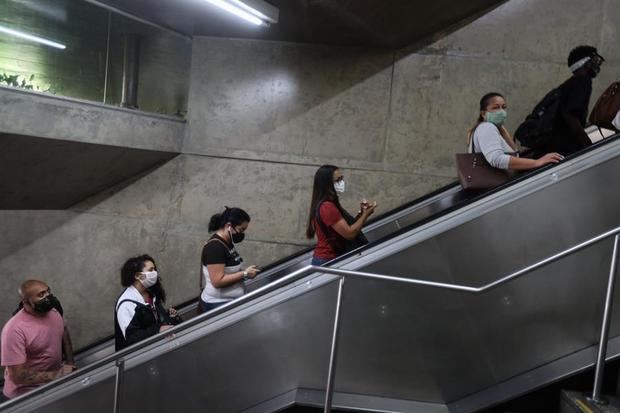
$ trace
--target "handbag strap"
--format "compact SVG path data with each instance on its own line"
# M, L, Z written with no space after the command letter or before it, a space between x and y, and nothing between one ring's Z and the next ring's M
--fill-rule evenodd
M199 276L199 291L200 289L201 293L205 286L203 280L204 282L203 271L203 266L202 259L201 257ZM207 241L203 247L203 248L211 242L213 241L217 241L219 242L226 247L227 251L229 249L228 245L222 240L218 238L214 237L213 237Z
M475 154L475 135L474 137L476 130L480 124L479 124L475 126L471 133L471 154Z

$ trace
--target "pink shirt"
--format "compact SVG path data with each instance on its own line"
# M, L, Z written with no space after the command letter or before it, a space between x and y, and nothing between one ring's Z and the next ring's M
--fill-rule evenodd
M60 369L62 360L62 338L64 330L64 321L61 315L54 309L42 317L32 315L22 309L5 324L1 334L1 365L7 367L26 363L28 368L38 371L44 371ZM4 393L8 398L14 398L31 390L38 385L18 385L14 383L8 373L8 369L5 369L4 376L5 380Z

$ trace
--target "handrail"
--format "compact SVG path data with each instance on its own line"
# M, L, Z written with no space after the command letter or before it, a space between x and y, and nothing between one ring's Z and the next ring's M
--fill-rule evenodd
M138 350L163 339L168 335L178 332L232 309L240 306L254 299L265 295L283 286L294 282L313 272L317 272L343 276L355 276L365 278L396 282L475 293L480 293L526 274L585 248L609 237L620 233L620 226L591 238L586 241L564 250L551 256L481 287L476 287L436 282L419 279L332 268L308 265L270 284L260 288L226 304L172 328L165 332L146 339L99 362L94 363L98 366L125 356L133 351Z
M455 291L459 291L476 294L483 293L579 251L610 237L614 236L619 237L620 227L604 232L589 239L498 279L492 282L479 287L430 281L419 279L349 270L309 265L241 297L163 332L155 335L100 360L77 371L77 374L82 375L108 364L123 359L128 355L157 342L167 340L168 336L180 332L204 321L215 317L233 308L237 308L258 297L264 296L285 285L291 284L309 274L315 272L336 275L343 277L356 277L409 284ZM4 405L8 406L36 395L39 391L35 390L8 402ZM50 383L51 387L55 387L74 378L76 374L71 374ZM49 389L48 384L39 388L44 391ZM338 343L332 343L332 348L335 352ZM343 288L339 288L339 300L342 293ZM334 340L337 340L337 334L334 334ZM331 360L336 359L331 354ZM333 374L332 370L330 365L330 374Z
M451 290L462 291L472 293L482 293L515 279L567 256L577 252L614 235L620 234L620 226L614 229L600 234L572 247L566 249L562 251L505 276L497 280L479 287L475 287L463 285L436 282L417 279L399 277L347 270L319 267L312 267L321 272L344 276L355 276L374 279L412 284Z
M417 204L423 203L436 196L445 192L450 191L459 185L457 181L442 187L430 193L399 206L377 216L372 218L368 222L367 228L383 220L392 215L397 214ZM546 172L556 165L550 164L535 170L528 171L517 178L484 193L480 195L474 196L464 202L468 203L478 201L483 197L493 193L504 189L508 186L518 183L531 177ZM271 263L264 267L262 273L256 278L250 281L248 285L252 285L256 281L262 280L261 276L266 275L267 272L283 264L292 259L302 256L312 250L312 246L298 251L284 258ZM611 143L615 140L620 138L620 132L596 143L595 144L568 157L567 160L571 160L582 155L584 153ZM200 297L196 297L179 304L174 308L190 311L194 310ZM327 265L331 265L351 256L350 254L360 254L360 249L351 252L338 257ZM82 351L94 348L105 341L113 340L113 336L109 336L99 341L81 349ZM411 229L411 225L407 225L390 236L397 235L402 233ZM367 245L366 247L371 247L388 238L384 236ZM448 208L440 213L449 212L452 208ZM414 225L420 225L423 220ZM464 206L460 202L458 206ZM433 218L438 217L434 214Z
M324 413L330 413L331 409L335 372L335 362L338 350L340 322L342 311L342 296L344 288L344 280L346 276L360 276L364 278L370 278L414 284L478 294L490 290L558 260L575 253L605 239L614 236L614 240L601 325L601 329L595 365L595 375L592 395L587 399L593 403L601 405L609 403L601 395L602 380L607 351L607 344L612 313L613 298L618 261L620 238L620 226L592 238L586 241L566 249L495 281L479 287L474 287L452 284L439 283L410 279L344 270L328 269L323 272L335 273L341 275L337 297L330 356L328 367L327 383L325 393Z

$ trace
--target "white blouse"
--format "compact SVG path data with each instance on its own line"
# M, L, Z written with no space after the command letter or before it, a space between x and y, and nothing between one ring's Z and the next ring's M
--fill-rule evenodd
M489 164L493 167L506 170L509 169L510 154L515 153L502 136L498 128L493 124L489 122L482 122L475 129L472 140L468 151L472 152L472 142L476 153L482 153Z

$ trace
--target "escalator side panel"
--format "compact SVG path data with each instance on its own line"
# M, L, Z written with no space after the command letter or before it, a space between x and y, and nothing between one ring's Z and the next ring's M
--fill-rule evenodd
M59 400L40 409L35 410L35 412L46 413L71 413L75 412L102 413L108 413L114 411L114 380L110 379L96 385L98 386L87 387L83 390L63 399Z
M338 283L332 282L305 294L258 311L250 316L183 346L127 370L125 377L125 388L130 390L124 393L121 411L186 411L233 412L249 408L258 402L298 387L325 388ZM162 397L152 397L154 391Z
M415 276L430 280L472 285L480 285L495 280L500 274L506 274L585 240L620 224L620 195L615 178L620 170L620 156L550 186L508 203L432 236L417 238L419 232L412 230L408 235L410 245L399 252L393 254L386 260L379 260L361 267L366 271L405 276ZM376 251L381 251L384 246L379 246ZM410 263L406 268L403 263Z
M455 402L591 346L596 341L612 243L608 240L482 295L347 278L344 289L343 314L336 374L336 391L342 394L358 394L396 400L415 400L439 405ZM310 276L199 324L180 325L176 340L153 342L149 347L127 354L128 369L122 410L191 411L199 408L225 412L245 410L297 388L314 389L324 387L334 313L336 284L330 276ZM347 268L477 286L618 225L620 197L616 181L620 167L620 140L610 151L564 164L550 172L519 183L509 191L501 191L423 225L405 229L395 237L373 246L338 265ZM611 334L620 333L619 314L615 310ZM327 284L312 283L319 279L333 281ZM26 402L46 395L41 391ZM162 395L154 400L148 398L154 392ZM584 366L567 366L574 371Z
M35 400L31 403L23 403L6 411L13 413L80 413L84 412L93 413L111 413L114 409L114 377L89 385L88 379L84 380L83 384L79 382L73 384L74 389L65 396L60 398L59 392L51 393L48 397L44 396Z
M336 387L337 391L365 393L435 402L449 402L596 343L610 260L612 239L608 240L495 290L477 296L436 290L405 287L358 280L348 281L345 302L344 328ZM620 223L620 196L615 179L620 168L620 158L616 157L497 208L428 239L411 243L399 252L377 260L373 264L354 267L365 271L476 286L481 285L616 226ZM611 333L618 334L620 320L616 311ZM359 375L359 360L370 360L364 374ZM377 257L383 247L388 251L388 246L377 247ZM405 245L410 241L405 237L399 242ZM408 237L415 238L415 229Z
M601 313L600 303L605 291L607 267L596 263L610 259L609 243L600 245L565 262L554 264L505 286L481 295L397 285L384 286L377 281L353 279L346 282L346 289L336 384L336 391L437 403L447 403L589 346L596 342ZM360 374L360 360L364 360L363 374ZM581 270L589 265L593 267L586 273Z

